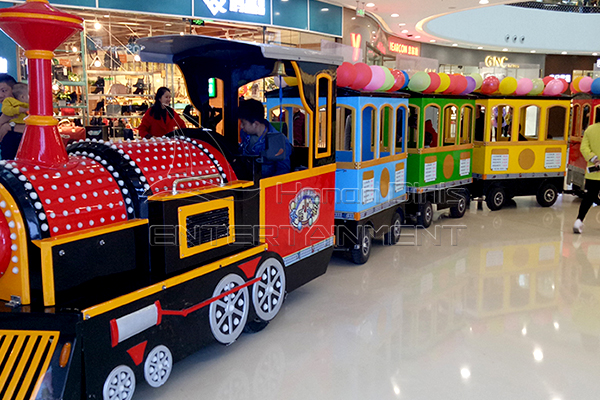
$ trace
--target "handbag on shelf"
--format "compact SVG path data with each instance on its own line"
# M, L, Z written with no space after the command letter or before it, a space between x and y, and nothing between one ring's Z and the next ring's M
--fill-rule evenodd
M107 115L121 115L121 111L122 111L121 105L117 104L107 104L106 107Z

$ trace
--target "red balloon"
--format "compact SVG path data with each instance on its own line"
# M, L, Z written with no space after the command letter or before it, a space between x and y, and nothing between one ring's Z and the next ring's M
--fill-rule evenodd
M563 89L561 93L563 93L569 88L569 84L566 80L562 78L558 78L563 84Z
M443 90L443 94L452 94L452 93L456 88L458 82L456 76L453 74L449 74L450 82L450 84L448 88L444 91Z
M546 85L555 78L548 76L547 76L542 79L544 83L544 85Z
M395 82L391 89L387 90L390 92L396 91L400 89L404 86L405 82L405 77L401 70L391 69L391 72L394 77L395 81Z
M468 82L465 76L461 75L462 74L457 74L456 76L457 84L455 88L452 93L452 94L459 95L466 90L467 86L468 86Z
M357 75L354 81L350 86L352 89L359 90L363 88L368 85L372 78L372 70L367 64L363 63L357 63L354 65Z
M499 87L499 83L500 83L497 77L493 76L487 76L483 81L481 88L481 93L488 95L493 93L497 91Z
M433 72L428 72L429 77L430 75L431 83L428 88L423 91L423 93L432 93L437 89L438 89L441 83L441 79L437 73Z
M570 90L572 94L578 93L579 91L575 89L574 84L574 82L571 82L570 85Z
M357 73L354 65L348 62L342 62L344 63L337 68L337 86L342 87L350 86L355 80L357 76Z

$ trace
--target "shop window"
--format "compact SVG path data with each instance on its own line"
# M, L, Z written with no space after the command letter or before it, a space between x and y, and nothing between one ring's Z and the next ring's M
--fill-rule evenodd
M494 142L511 141L512 127L513 108L507 105L500 105L492 108L491 123L492 126L491 131L491 140Z
M424 141L424 147L438 147L439 143L440 121L440 108L436 105L430 105L425 108L425 112Z
M572 112L572 114L571 135L575 137L580 137L582 136L582 132L580 130L580 124L579 126L580 118L580 110L581 108L579 104L575 104L573 107Z
M473 108L470 106L464 106L461 108L460 131L460 144L469 144L471 141L473 122Z
M370 146L370 141L373 136L375 132L376 126L376 109L372 106L368 106L363 109L362 114L362 162L372 160L376 157L373 150L371 144Z
M456 141L458 134L458 108L453 105L449 105L444 108L443 143L444 146L449 146L456 145Z
M567 109L563 107L559 106L553 106L548 109L547 132L547 140L565 140L565 124L567 116Z
M518 131L518 141L530 141L539 139L540 112L540 108L533 105L521 108L520 113L520 117Z
M380 152L380 157L390 156L390 142L394 142L393 135L393 108L389 106L385 106L381 108L380 115L380 136L379 140Z
M419 108L415 106L409 106L408 129L408 148L417 148L418 142L417 144L418 139L419 129Z
M407 111L405 106L399 106L396 111L396 125L395 148L395 154L402 153L405 151L404 140L404 136L406 131L407 117L406 119Z
M590 124L591 110L591 108L589 104L585 104L582 110L582 117L581 121L582 125L581 130L582 134L584 132Z
M353 162L353 157L355 127L354 129L355 122L354 109L346 106L338 106L336 110L336 161Z
M474 141L484 141L485 137L485 122L486 118L485 107L481 105L476 105L475 112L475 122Z
M316 104L318 122L316 136L317 152L316 156L317 158L329 156L331 153L331 128L332 112L331 108L332 90L332 78L328 75L321 75L317 81L317 106Z

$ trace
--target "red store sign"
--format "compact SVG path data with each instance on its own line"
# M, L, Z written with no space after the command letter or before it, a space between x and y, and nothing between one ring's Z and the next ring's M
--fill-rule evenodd
M409 44L389 36L388 39L389 46L388 44L389 51L400 54L412 56L420 56L420 46L418 45Z

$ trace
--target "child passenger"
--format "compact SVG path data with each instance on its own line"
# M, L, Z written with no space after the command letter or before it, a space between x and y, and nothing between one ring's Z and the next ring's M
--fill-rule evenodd
M4 115L12 118L10 122L0 125L0 147L3 159L14 159L25 127L24 119L28 116L29 102L28 86L26 84L18 83L12 87L12 97L6 97L2 103L2 112Z

